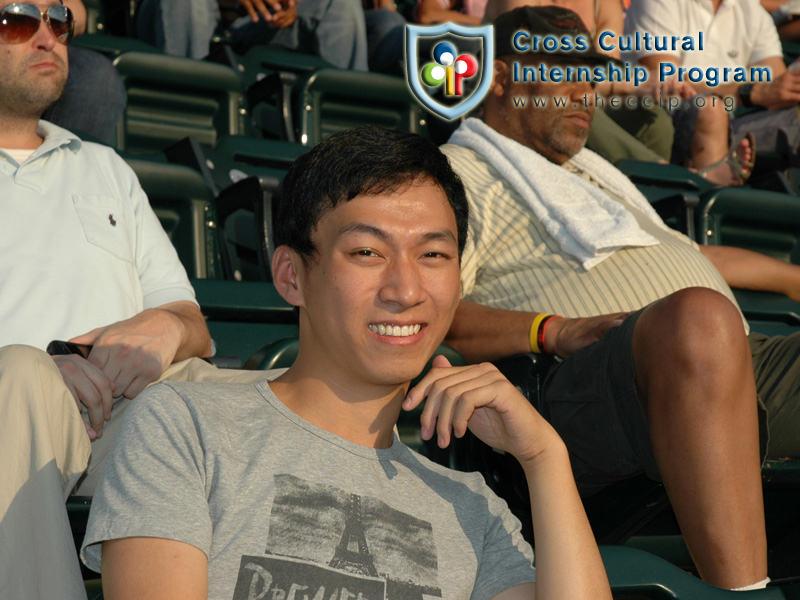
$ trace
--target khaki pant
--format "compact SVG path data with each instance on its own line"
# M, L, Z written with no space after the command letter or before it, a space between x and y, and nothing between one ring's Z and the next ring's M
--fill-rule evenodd
M8 346L0 349L0 598L11 600L60 599L86 598L64 502L73 491L80 495L92 495L101 475L122 416L131 400L123 399L116 403L100 439L90 442L75 402L52 359L42 351L28 346ZM268 372L254 371L220 370L199 359L191 359L170 366L161 377L165 380L251 383L269 378Z

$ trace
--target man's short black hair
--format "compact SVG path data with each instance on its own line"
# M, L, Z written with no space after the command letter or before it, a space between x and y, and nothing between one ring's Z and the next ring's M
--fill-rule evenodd
M274 234L276 246L285 244L299 253L306 265L314 258L317 250L311 239L312 233L323 214L343 201L348 201L362 194L374 195L393 192L416 181L429 181L441 187L454 211L457 228L459 260L466 242L468 223L468 204L462 182L452 169L447 158L434 143L420 135L372 126L360 126L333 135L296 160L289 170L283 182Z

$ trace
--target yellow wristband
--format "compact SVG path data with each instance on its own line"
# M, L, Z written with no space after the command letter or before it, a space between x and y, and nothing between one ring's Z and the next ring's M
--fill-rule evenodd
M539 345L538 336L539 327L542 321L553 315L546 313L539 313L534 318L529 333L529 341L531 352L536 353L543 353L544 349Z

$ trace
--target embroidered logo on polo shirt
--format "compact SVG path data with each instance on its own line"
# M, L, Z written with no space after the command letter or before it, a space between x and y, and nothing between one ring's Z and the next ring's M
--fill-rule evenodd
M116 227L117 223L115 219L114 218L113 214L110 214L108 215L109 221L112 227Z

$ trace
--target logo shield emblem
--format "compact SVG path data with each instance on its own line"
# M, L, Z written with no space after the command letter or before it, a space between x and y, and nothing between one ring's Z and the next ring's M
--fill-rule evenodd
M490 87L494 57L493 26L469 27L450 22L434 26L424 26L406 25L406 74L411 91L420 103L432 112L448 120L456 119L476 107L483 99ZM418 40L422 38L436 38L447 34L451 34L475 40L482 40L482 56L480 60L468 54L458 55L456 46L449 42L440 42L434 48L433 57L418 57ZM473 77L480 79L480 84L470 95L460 102L451 106L443 105L430 95L441 86L447 96L452 97L462 96L461 80Z

